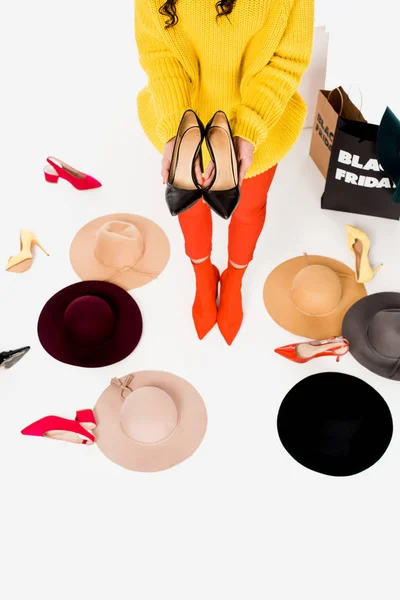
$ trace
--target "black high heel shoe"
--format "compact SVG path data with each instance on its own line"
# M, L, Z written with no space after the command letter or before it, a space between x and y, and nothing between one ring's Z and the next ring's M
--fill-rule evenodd
M193 110L187 110L183 115L178 129L174 145L165 197L171 215L175 216L190 208L201 198L203 191L201 187L196 180L194 167L197 157L200 157L201 172L203 169L201 147L204 136L204 125Z
M0 368L8 369L15 365L30 349L28 345L27 347L20 348L15 350L7 351L0 352Z
M222 111L217 111L207 125L205 132L205 138L208 150L215 167L214 176L211 183L203 192L204 199L213 211L224 219L228 219L235 209L238 204L240 197L240 191L238 183L238 166L236 153L233 140L232 132L226 114Z

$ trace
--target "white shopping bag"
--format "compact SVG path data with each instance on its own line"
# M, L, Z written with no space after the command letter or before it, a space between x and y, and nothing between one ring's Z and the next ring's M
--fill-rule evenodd
M304 127L309 128L313 127L314 118L319 90L325 89L328 54L329 34L326 30L325 26L317 26L314 30L314 38L312 55L310 64L301 81L299 89L300 94L307 104L307 115Z

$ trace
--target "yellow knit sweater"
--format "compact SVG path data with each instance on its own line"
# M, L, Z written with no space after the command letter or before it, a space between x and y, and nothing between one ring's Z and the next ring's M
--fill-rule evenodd
M218 109L226 112L234 134L250 141L255 145L254 161L246 176L254 176L268 169L281 160L294 144L304 124L306 105L297 92L301 78L309 63L312 46L314 22L314 0L237 0L229 19L224 16L216 20L215 0L177 0L176 7L179 20L175 26L165 30L165 17L158 12L163 0L135 0L135 32L141 66L148 75L148 85L139 92L137 101L139 118L145 133L156 148L162 152L166 142L175 136L183 112L189 108L194 109L205 124ZM210 158L205 151L205 166Z

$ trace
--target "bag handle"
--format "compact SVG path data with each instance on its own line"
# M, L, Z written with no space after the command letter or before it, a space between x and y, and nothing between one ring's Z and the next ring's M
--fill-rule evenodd
M344 100L343 95L339 87L337 87L330 91L327 98L328 102L330 101L330 98L333 92L337 91L339 93L341 100L341 108L339 114L339 116L341 116L343 111L344 105Z
M358 89L360 96L360 100L361 100L359 109L358 110L359 112L358 117L359 119L362 115L363 99L362 93L360 88L357 84L353 83L352 82L348 90L347 95L350 99L350 93L353 87L355 87ZM329 103L329 101L332 93L336 91L339 93L341 100L341 108L338 116L342 116L342 114L344 107L344 99L339 87L337 87L335 88L329 92L327 99Z
M350 93L352 88L355 87L357 88L360 96L360 100L359 117L360 117L362 113L363 103L363 96L360 87L359 88L358 84L352 83L351 84L347 93L350 98Z

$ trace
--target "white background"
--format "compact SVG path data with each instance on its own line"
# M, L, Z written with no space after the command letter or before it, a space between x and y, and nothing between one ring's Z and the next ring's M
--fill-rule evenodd
M18 228L33 229L52 256L37 253L32 269L21 276L0 271L1 301L0 329L2 349L31 344L31 352L12 370L1 373L1 487L0 536L2 551L0 597L9 600L31 598L67 600L92 597L142 600L242 598L284 600L398 600L399 479L400 475L399 384L374 376L349 356L338 366L328 358L297 366L272 353L275 347L296 341L271 320L263 307L262 286L273 266L304 251L329 255L352 266L352 257L346 245L344 225L349 222L364 229L372 238L371 262L385 265L367 291L399 290L399 223L319 210L324 182L308 156L309 130L281 164L269 198L268 220L254 260L244 280L244 326L230 349L215 329L200 343L193 329L190 309L194 291L192 269L184 254L178 222L167 214L159 172L159 156L142 133L136 114L136 94L146 80L138 65L133 33L133 8L131 0L111 2L88 0L2 2L0 21L1 79L1 207L0 259L5 268L8 257L18 251ZM69 244L77 229L90 219L112 212L134 212L154 219L166 230L172 245L171 261L160 279L133 293L144 314L144 337L134 354L118 365L96 370L75 369L51 359L40 346L35 330L42 304L57 290L78 280L68 261ZM109 462L98 449L20 435L21 428L48 413L72 418L77 408L92 407L111 377L142 369L166 369L190 380L202 394L208 408L209 426L203 444L192 458L169 471L153 474L129 472ZM298 380L310 374L335 369L364 378L382 394L390 405L395 425L393 441L383 459L370 470L351 478L331 478L307 470L291 459L279 442L275 420L282 397ZM357 83L364 95L363 113L372 122L378 122L387 104L400 115L398 88L398 22L390 16L392 0L366 3L360 0L317 0L316 21L331 31L327 87ZM50 153L101 179L102 189L82 194L64 182L54 187L43 182L42 165ZM221 269L226 263L226 223L216 222L214 259Z

